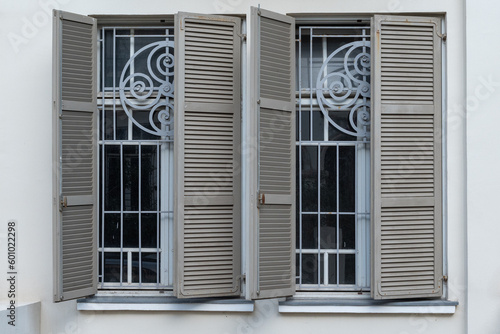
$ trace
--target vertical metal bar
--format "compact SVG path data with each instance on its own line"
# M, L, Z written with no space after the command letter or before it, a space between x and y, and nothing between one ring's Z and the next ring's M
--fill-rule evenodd
M106 142L105 133L105 115L106 111L105 104L105 58L105 31L103 28L101 31L102 44L101 65L102 74L101 79L102 96L101 103L102 101L101 115L100 120L102 124L100 124L101 132L101 150L100 154L101 158L98 162L97 166L101 166L102 163L102 168L98 168L98 174L100 173L103 175L99 175L99 180L102 180L100 186L102 190L102 198L99 197L99 191L98 194L98 202L101 206L101 233L100 237L101 241L101 248L102 246L100 257L101 255L101 286L104 286L104 251L105 243L104 245L105 222L105 171L104 167L105 157L105 140Z
M138 235L139 233L138 240L139 250L138 254L139 258L138 257L139 280L139 286L143 285L142 284L142 144L143 143L139 142L138 147L138 192L139 193L138 200L138 230L139 228Z
M122 285L123 281L123 226L124 212L123 214L124 208L124 198L123 193L124 189L123 184L124 180L123 159L123 142L120 142L120 286Z
M325 286L329 285L329 253L325 251L324 254L324 262L323 260L324 266L324 284Z
M156 237L156 251L157 255L156 260L156 283L158 286L159 282L159 271L160 269L159 264L160 256L159 249L160 243L159 245L160 238L159 240L160 228L160 212L162 208L161 209L160 202L160 190L157 190L157 203L156 201L157 207L157 227L156 232L157 230ZM157 178L156 179L159 184L160 178L160 153L159 155L160 149L160 145L158 141L156 144L157 169L156 167L157 174Z
M313 140L313 90L314 92L313 85L313 36L312 38L313 32L313 28L310 28L310 69L309 67L310 73L310 84L309 82L310 90L310 108L309 112L310 120L310 125L309 123L310 129L309 140Z
M340 270L339 272L340 260L339 252L340 248L340 241L339 214L340 210L339 203L339 143L337 142L335 146L336 148L336 204L336 239L337 237L336 244L336 260L337 258L336 265L336 283L338 287L340 283Z
M318 286L320 285L321 279L320 281L321 273L321 256L320 233L320 219L321 213L320 215L321 209L321 145L319 142L317 145L317 180L318 184L317 189L317 210L316 214L317 226L317 243L318 257L317 261L318 273Z
M302 64L301 60L302 52L302 28L299 28L299 62L298 60L299 68L299 104L298 102L299 114L298 120L299 126L299 132L298 136L299 150L298 149L299 154L298 161L299 169L298 174L299 172L299 218L299 239L298 243L299 249L299 287L302 283Z
M113 79L112 77L113 87L112 93L113 101L113 140L116 140L116 87L116 63L117 59L116 52L116 28L113 28L113 52L112 56L113 70Z
M134 29L130 29L130 44L129 55L130 59L132 59L134 55L135 51L135 39L134 35L135 31ZM134 110L130 110L130 114L133 116L128 118L128 130L127 137L129 140L133 140L133 126L132 117L134 117ZM133 86L134 80L133 74L135 73L135 58L134 60L130 62L130 85L131 91Z
M127 252L127 283L130 284L132 283L132 252L133 251L129 250Z

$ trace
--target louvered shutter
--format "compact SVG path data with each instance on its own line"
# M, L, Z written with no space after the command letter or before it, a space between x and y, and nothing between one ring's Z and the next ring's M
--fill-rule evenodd
M175 20L176 47L175 82L175 152L175 206L176 250L177 254L175 290L177 297L231 296L240 294L240 205L240 83L240 18L179 13Z
M372 296L377 299L429 297L439 297L442 293L442 221L441 112L441 56L440 19L434 18L399 16L374 16L372 31L375 46L372 50L375 63L373 68L372 149L372 213L373 217L372 268Z
M254 75L253 82L255 82L251 113L255 113L258 147L258 190L258 217L252 226L252 237L249 250L252 254L252 266L249 281L252 299L291 296L295 291L295 162L294 156L295 148L295 84L295 27L293 18L257 8L251 8L251 17L252 55L250 60L254 69L248 75Z
M55 276L55 301L59 301L87 296L95 293L97 288L96 241L96 185L95 168L96 158L95 137L97 104L96 103L96 23L92 18L54 10L54 120L53 124L54 142L54 180L55 254L54 258Z

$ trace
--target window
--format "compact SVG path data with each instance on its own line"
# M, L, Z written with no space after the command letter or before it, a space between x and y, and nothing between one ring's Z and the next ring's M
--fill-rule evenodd
M242 34L240 17L176 14L173 36L175 53L174 82L169 74L172 32L165 27L146 30L102 30L103 76L97 81L97 33L96 19L57 11L55 17L54 101L55 157L55 301L91 295L97 290L98 257L101 261L102 286L161 287L172 285L176 297L242 296L241 283L245 277L248 300L293 295L297 289L368 289L376 299L438 297L442 294L441 159L441 88L440 19L431 18L375 15L370 29L361 23L339 34L339 26L299 28L302 43L309 48L309 65L299 62L300 88L295 96L295 27L293 18L252 7L248 28L248 66L242 66ZM337 112L331 112L332 105L349 81L335 70L342 55L356 69L355 84ZM138 74L144 68L142 48L154 47L158 42L158 53L149 53L159 66L159 76L148 86ZM115 47L124 43L125 57L107 58L107 37ZM242 176L240 139L252 150ZM174 93L174 133L172 142L170 105L172 88ZM306 272L305 262L317 263L315 271ZM107 172L112 168L119 171L119 179ZM241 90L242 72L249 78ZM370 58L367 43L375 41ZM242 114L241 94L246 102ZM160 97L158 107L150 102ZM170 282L171 269L168 260L175 268ZM368 258L368 236L370 240L370 262ZM98 81L101 86L98 110ZM298 285L295 268L298 256ZM97 109L101 118L98 132ZM314 41L316 32L324 36ZM103 169L97 173L98 159ZM241 253L247 266L242 268ZM301 116L296 128L296 113ZM242 216L246 233L242 234Z
M171 249L173 242L173 152L174 44L173 27L119 27L102 27L99 32L100 51L98 66L100 75L98 99L99 119L99 177L99 223L98 236L99 278L100 288L158 288L172 285L172 254Z
M367 290L369 286L369 252L370 136L370 30L368 22L359 24L357 19L353 23L334 26L298 26L297 67L297 172L297 200L296 253L297 289Z

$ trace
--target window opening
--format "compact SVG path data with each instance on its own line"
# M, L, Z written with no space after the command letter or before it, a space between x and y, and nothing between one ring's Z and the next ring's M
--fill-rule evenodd
M170 267L172 262L173 208L173 107L174 42L173 27L105 27L100 30L99 81L99 212L99 278L100 288L157 288L172 286L172 271Z
M369 253L370 241L369 237L370 151L370 29L366 26L303 26L298 28L297 67L297 121L296 151L297 160L296 280L298 290L368 290L370 282Z

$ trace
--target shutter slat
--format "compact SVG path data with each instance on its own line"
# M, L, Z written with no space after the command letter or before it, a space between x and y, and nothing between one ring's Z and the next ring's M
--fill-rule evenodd
M376 16L372 31L378 44L372 51L375 64L372 78L374 87L372 137L372 208L374 229L372 239L373 264L372 296L376 299L439 297L442 293L441 152L441 59L439 31L440 19L397 16Z

